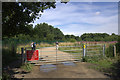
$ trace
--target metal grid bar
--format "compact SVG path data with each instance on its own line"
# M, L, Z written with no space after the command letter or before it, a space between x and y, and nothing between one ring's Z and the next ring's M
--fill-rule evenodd
M93 45L86 45L89 46L98 46L99 45L100 46L104 44L95 44Z
M59 46L60 48L63 47L82 47L80 46Z
M89 49L102 49L102 47L98 47L96 48L86 48Z
M86 51L89 52L98 52L103 50L95 50L93 51Z
M75 50L61 50L64 51L79 51L83 49L77 49Z
M98 56L103 54L95 54L93 55L86 55L89 56Z
M43 56L54 56L55 54L48 54L46 55L40 55ZM64 54L60 53L62 54L56 54L58 55L67 55L69 54ZM83 54L81 53L69 53L72 54Z
M57 52L55 51L40 51L43 52Z
M53 47L36 47L40 49L43 48L57 48L55 47L51 46Z

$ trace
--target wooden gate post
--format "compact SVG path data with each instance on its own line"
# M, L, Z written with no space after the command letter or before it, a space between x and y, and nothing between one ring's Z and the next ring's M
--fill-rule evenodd
M105 56L105 43L103 46L103 56Z
M116 57L116 46L114 44L114 57Z
M26 48L25 49L24 61L26 64L27 60Z
M24 48L21 48L21 63L23 66L24 62Z

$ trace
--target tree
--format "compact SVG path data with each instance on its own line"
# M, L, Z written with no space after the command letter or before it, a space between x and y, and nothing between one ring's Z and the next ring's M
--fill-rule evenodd
M110 35L106 33L86 33L82 35L81 34L81 39L87 41L111 41L112 38L110 38Z
M64 38L64 34L59 30L61 29L55 28L51 25L49 25L46 23L39 23L41 24L37 24L34 29L34 35L38 35L40 40L45 40L49 41L58 40L63 40Z
M54 39L57 40L63 40L64 38L64 34L59 30L61 29L55 28L54 29Z
M2 19L3 23L2 21L3 31L2 29L3 33L3 37L6 37L4 36L9 37L14 36L21 33L25 33L26 31L25 26L29 24L28 23L32 22L33 20L33 23L35 19L40 17L42 15L38 13L41 12L42 12L46 9L54 8L56 7L55 2L26 2L28 3L24 2L3 2L2 5Z
M115 33L110 34L113 35L115 35Z

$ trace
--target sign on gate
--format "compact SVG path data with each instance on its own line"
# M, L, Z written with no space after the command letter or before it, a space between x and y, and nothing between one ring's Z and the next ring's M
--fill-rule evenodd
M27 57L27 61L39 60L39 51L37 50L28 50L26 51Z

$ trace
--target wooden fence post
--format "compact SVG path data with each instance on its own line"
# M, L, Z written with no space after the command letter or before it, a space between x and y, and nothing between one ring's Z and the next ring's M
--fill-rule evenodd
M114 57L116 57L116 46L114 44Z
M103 56L105 56L105 43L103 46Z
M25 50L24 59L25 57L24 61L26 64L27 60L26 48L25 47Z
M21 63L23 66L24 62L24 48L21 48Z

